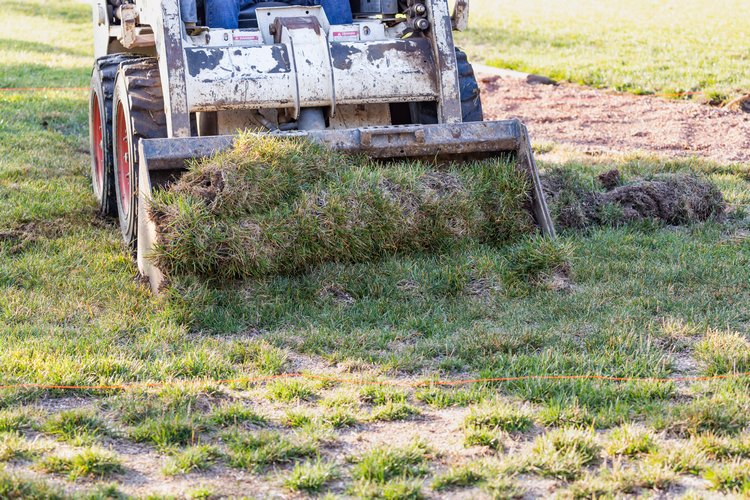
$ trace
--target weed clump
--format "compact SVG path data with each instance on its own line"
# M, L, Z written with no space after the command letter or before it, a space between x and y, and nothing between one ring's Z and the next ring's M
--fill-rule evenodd
M177 445L186 445L194 443L197 439L200 428L192 419L178 415L171 415L162 417L149 418L132 430L131 437L137 442L146 442L151 443L161 449L167 449L172 446Z
M533 218L529 212L529 179L512 164L503 160L492 160L438 170L419 163L375 164L364 158L340 155L303 139L281 139L248 135L238 138L233 149L196 164L169 190L157 193L150 207L150 217L157 226L158 242L154 257L158 265L169 274L231 279L254 278L275 274L290 274L326 262L352 262L369 261L398 253L445 250L470 239L499 244L533 231Z
M85 410L67 410L54 415L47 420L42 426L43 432L53 435L62 441L66 441L76 445L90 444L102 436L108 434L109 430L103 420L96 415L93 411Z
M705 472L704 476L711 484L711 489L727 493L738 494L744 496L750 494L750 463L737 460L727 464L717 466L709 469Z
M479 403L490 396L491 392L483 387L472 387L468 389L444 389L437 387L430 387L419 390L415 394L415 398L432 407L440 409L451 407L464 407L473 404Z
M193 471L203 471L209 469L220 455L219 451L216 447L209 445L194 445L186 448L174 454L165 466L162 471L165 475L170 476L180 474L187 474Z
M647 430L638 428L632 425L624 425L610 432L606 450L610 455L619 456L627 456L631 457L651 452L656 450L657 446L653 437Z
M689 403L677 405L671 408L668 413L656 422L657 426L677 436L684 437L695 436L706 433L711 433L721 436L728 436L740 433L748 424L747 410L749 402L740 400L732 400L715 396L707 399L697 399Z
M238 403L228 405L215 408L208 418L209 423L222 427L228 427L240 424L247 424L262 427L268 424L268 419L264 416L259 414L253 410Z
M36 457L46 448L35 441L30 441L17 432L12 432L0 433L0 463L16 460L27 460Z
M15 409L11 410L0 410L0 432L10 432L33 428L36 423L31 412L26 409Z
M17 474L13 474L4 470L0 470L0 498L17 499L50 500L62 500L66 497L63 491L60 490L44 481L32 479L27 479Z
M408 395L405 391L393 387L377 385L368 385L361 388L359 393L359 397L362 402L377 405L384 405L388 403L407 403Z
M66 474L70 480L74 480L85 477L92 478L100 478L123 471L120 459L114 453L107 451L92 448L88 448L72 456L53 456L47 457L38 463L37 467L41 470L46 472Z
M360 482L386 484L397 478L413 478L420 477L426 474L428 470L428 464L427 459L431 452L424 442L416 441L403 448L378 447L366 453L360 457L354 459L355 464L352 473L353 477Z
M376 407L372 412L369 418L372 421L399 421L408 419L419 414L419 409L406 403L394 403L390 402Z
M234 431L224 435L223 438L229 449L228 457L231 465L238 468L250 470L259 470L269 465L293 462L299 458L311 457L318 452L317 445L311 440L296 436L291 438L273 431L262 431L255 433L246 433Z
M529 472L534 472L546 477L553 477L565 480L575 479L580 473L583 467L598 460L600 448L595 441L593 432L570 428L561 428L549 432L536 438L531 449L531 453L522 469Z
M459 467L454 467L442 474L435 477L431 486L433 490L438 491L451 490L451 489L471 487L485 480L486 476L476 464L469 464Z
M517 409L511 406L499 405L472 409L469 415L465 419L464 424L464 428L496 429L506 432L521 433L528 431L533 425L533 420L527 412Z
M734 332L727 332L709 331L704 338L695 347L696 358L705 366L706 375L716 375L734 372L744 372L750 370L750 342L744 335Z
M320 491L326 484L338 476L338 472L335 464L320 459L312 461L308 461L296 464L289 476L283 483L292 490L313 493Z

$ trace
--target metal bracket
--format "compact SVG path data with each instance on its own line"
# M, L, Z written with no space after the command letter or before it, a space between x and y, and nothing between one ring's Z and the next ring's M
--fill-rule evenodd
M187 137L191 136L190 127L190 120L185 72L185 54L183 48L183 27L178 2L166 1L153 5L161 10L161 14L156 16L157 21L154 29L159 57L159 65L163 90L165 112L167 120L167 131L169 137Z
M459 78L452 29L451 17L448 10L447 0L432 0L427 4L428 17L430 24L430 30L428 34L432 44L439 81L440 99L438 103L438 117L440 123L459 123L463 121L460 97Z
M138 14L135 4L122 4L117 10L117 16L121 21L122 30L121 32L120 41L124 47L130 49L135 45L137 36L136 29Z
M452 28L455 31L464 31L468 28L469 16L469 0L456 0L451 18Z

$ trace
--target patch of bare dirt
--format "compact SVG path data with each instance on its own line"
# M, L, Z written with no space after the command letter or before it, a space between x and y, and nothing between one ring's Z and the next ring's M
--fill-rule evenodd
M538 85L521 78L494 76L480 77L486 119L520 118L528 127L533 141L546 141L570 145L587 152L607 151L626 152L639 150L676 158L697 156L722 163L750 162L750 114L743 112L739 106L731 108L717 108L691 102L668 100L658 96L641 96L594 89L569 84L553 85Z
M28 244L44 239L53 239L62 235L63 228L59 224L55 224L56 221L36 222L31 221L19 224L11 229L4 230L0 230L0 241L4 241L10 243L9 254L13 255L22 252Z

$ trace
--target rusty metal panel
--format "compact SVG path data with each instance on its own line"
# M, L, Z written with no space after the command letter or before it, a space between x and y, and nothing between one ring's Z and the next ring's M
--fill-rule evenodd
M210 111L224 109L291 108L302 107L423 101L437 100L439 94L435 74L432 70L433 58L429 42L424 39L409 41L402 40L337 43L330 44L330 63L325 49L329 43L295 44L293 53L289 43L249 47L225 47L185 48L185 62L190 111ZM331 72L324 71L321 67L333 68Z
M439 96L438 83L435 73L435 62L430 43L426 38L412 40L393 40L364 43L348 42L331 44L331 55L336 87L336 99L341 104L353 104L383 102L411 102L436 100Z
M185 50L187 86L191 111L206 111L237 108L255 109L292 106L297 99L296 81L287 47L281 44L267 46L220 48L189 48Z
M276 132L271 134L282 137L306 137L340 151L366 154L372 158L447 157L456 157L478 155L495 155L505 153L519 154L525 129L519 120L507 120L443 125L412 125L319 130L300 132ZM142 140L142 161L147 163L149 170L172 169L184 168L186 160L207 156L230 147L234 140L234 136L209 136L211 137Z
M389 104L386 103L375 104L341 105L337 107L335 116L330 119L329 128L334 129L341 129L371 126L388 126L392 124L392 121Z

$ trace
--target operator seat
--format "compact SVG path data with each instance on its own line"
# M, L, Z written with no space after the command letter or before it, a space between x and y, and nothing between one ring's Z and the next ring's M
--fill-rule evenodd
M295 2L294 0L284 2L282 1L261 1L246 6L240 10L239 19L239 29L254 29L258 27L256 8L274 7L286 7L292 5L296 5L305 4L304 0Z

